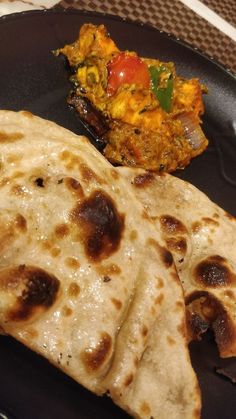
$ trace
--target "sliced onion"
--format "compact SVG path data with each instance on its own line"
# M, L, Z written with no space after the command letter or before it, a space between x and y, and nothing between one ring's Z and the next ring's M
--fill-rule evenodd
M185 132L185 136L187 140L193 149L194 150L201 148L204 143L206 143L207 140L203 132L195 115L194 114L189 112L190 113L183 113L178 115L177 117L181 122Z

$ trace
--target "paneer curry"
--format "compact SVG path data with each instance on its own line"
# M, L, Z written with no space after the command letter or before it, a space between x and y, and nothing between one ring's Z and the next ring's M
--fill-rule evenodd
M139 167L160 172L171 172L179 168L184 168L192 158L202 153L207 146L208 142L200 126L204 108L202 98L202 93L206 92L206 87L200 84L197 78L187 79L177 76L173 62L163 62L156 59L139 57L135 51L120 51L103 25L84 24L81 28L78 39L74 43L56 51L65 55L72 70L71 80L73 84L73 88L68 98L68 103L75 107L81 119L88 123L97 136L104 141L105 146L103 152L107 159L114 164Z

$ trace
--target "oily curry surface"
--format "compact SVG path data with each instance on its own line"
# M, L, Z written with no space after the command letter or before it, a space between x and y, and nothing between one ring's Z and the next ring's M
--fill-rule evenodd
M176 75L174 63L170 62L165 63L156 59L139 57L134 51L120 51L108 34L106 29L103 25L97 26L90 24L85 24L81 27L78 39L72 45L67 45L56 53L63 53L67 58L73 73L72 77L73 89L68 98L68 103L75 107L80 116L104 142L104 155L113 163L129 166L135 166L153 170L171 172L178 168L184 168L192 158L202 153L207 146L208 142L200 128L201 116L204 110L202 95L207 89L199 83L198 78L187 80Z

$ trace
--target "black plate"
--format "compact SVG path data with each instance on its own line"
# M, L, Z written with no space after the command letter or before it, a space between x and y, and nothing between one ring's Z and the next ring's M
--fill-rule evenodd
M16 110L26 109L40 116L50 119L79 134L86 133L84 128L79 122L74 112L68 109L65 99L69 89L66 66L62 57L55 58L50 51L73 41L77 35L80 27L84 22L104 23L121 49L133 49L143 56L156 57L166 61L170 60L175 62L178 74L188 77L195 76L208 86L210 92L205 98L206 109L203 128L210 141L208 149L203 155L196 159L183 171L176 175L190 181L226 210L236 216L236 80L227 71L198 52L151 27L100 14L71 11L28 12L9 16L0 20L0 108ZM128 416L112 404L108 398L99 398L89 393L72 380L50 365L44 360L8 337L0 337L0 408L9 418L24 419L123 419ZM202 419L232 419L236 417L236 388L228 379L216 374L215 369L236 361L218 359L217 350L211 335L207 335L202 343L191 343L191 354L194 367L197 372L202 390L203 402Z

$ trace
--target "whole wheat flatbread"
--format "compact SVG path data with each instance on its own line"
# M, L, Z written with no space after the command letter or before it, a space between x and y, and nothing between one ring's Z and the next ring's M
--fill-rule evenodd
M127 168L119 168L120 172L127 180L141 203L148 216L155 223L157 234L161 234L166 245L173 255L178 273L184 289L185 299L188 309L189 324L193 337L197 336L210 326L213 328L221 357L236 356L236 219L212 202L206 195L190 184L173 176L167 174L160 176L141 170L131 170Z
M40 119L27 112L0 111L0 219L1 238L0 261L0 328L46 358L84 386L99 395L109 393L115 402L136 418L181 419L199 418L200 413L200 396L197 380L190 363L187 341L184 300L181 286L171 254L130 187L117 169L113 168L88 141L51 122Z

